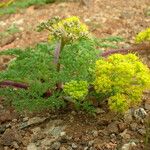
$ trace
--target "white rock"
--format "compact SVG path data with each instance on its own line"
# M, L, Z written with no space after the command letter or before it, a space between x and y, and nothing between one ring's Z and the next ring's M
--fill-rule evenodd
M137 109L135 110L133 115L134 115L135 118L139 120L144 119L147 115L146 111L142 108Z
M27 146L27 150L37 150L37 146L33 143L31 143Z
M129 150L133 148L133 147L137 147L136 146L135 142L129 142L131 143L124 144L121 149L122 150Z

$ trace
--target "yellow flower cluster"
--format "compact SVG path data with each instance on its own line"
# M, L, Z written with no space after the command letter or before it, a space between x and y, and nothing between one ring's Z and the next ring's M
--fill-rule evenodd
M135 39L136 43L140 43L144 41L149 41L150 43L150 28L148 28L138 34Z
M77 81L73 80L69 82L64 85L64 92L72 98L72 99L77 100L85 100L83 99L87 96L88 92L88 83L85 81Z
M58 39L62 39L64 43L68 42L73 41L81 37L87 37L89 33L88 30L87 26L85 24L81 23L78 17L74 16L72 17L71 17L64 19L60 20L62 19L56 19L56 21L54 21L56 17L51 19L52 20L49 20L48 28L50 32L50 36L49 34L50 40L51 38Z
M136 55L132 54L123 55L119 54L114 54L105 59L101 59L96 62L95 70L95 79L93 83L95 90L97 93L101 93L107 95L108 93L109 101L108 103L110 108L111 109L118 111L123 111L130 107L137 105L141 100L142 92L144 90L150 88L150 71L148 67L142 63Z

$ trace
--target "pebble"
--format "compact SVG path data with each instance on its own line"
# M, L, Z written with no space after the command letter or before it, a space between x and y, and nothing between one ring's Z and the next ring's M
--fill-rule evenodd
M142 135L146 135L146 130L143 128L142 128L138 130L138 133Z
M125 122L128 122L129 123L133 121L132 114L132 112L129 108L129 110L125 112L124 117Z
M51 145L51 149L58 150L59 150L59 149L61 145L61 143L59 142L55 142Z
M138 127L138 124L134 122L135 123L130 124L130 128L132 131L136 131Z
M72 143L72 147L73 149L77 149L79 147L74 143Z
M94 130L92 131L93 137L97 137L98 135L98 131Z
M136 147L136 146L135 142L129 142L131 143L124 144L121 149L122 150L130 150L134 147Z
M125 129L122 133L118 134L124 139L130 139L131 136L129 136L131 135L127 133L127 129Z
M37 150L37 146L33 143L31 143L27 146L27 150Z
M150 103L145 103L145 109L150 111Z
M99 108L97 108L96 111L97 114L104 114L105 112L103 109Z
M135 118L139 120L144 119L147 115L146 111L142 108L137 109L135 110L133 115L134 115Z

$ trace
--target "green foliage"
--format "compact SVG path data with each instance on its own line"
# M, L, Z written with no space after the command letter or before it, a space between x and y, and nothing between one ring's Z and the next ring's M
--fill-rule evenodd
M4 96L5 98L10 100L15 107L19 110L23 111L23 109L30 111L42 110L46 108L59 108L65 105L64 101L62 97L63 93L59 91L56 91L55 86L59 81L63 83L68 82L74 79L83 80L89 80L89 68L94 64L90 62L95 62L97 53L94 42L88 39L81 39L73 43L66 45L63 50L63 53L61 53L60 62L61 68L59 72L57 71L55 66L53 62L54 57L54 53L55 43L53 42L48 44L44 43L38 45L34 48L28 48L24 50L18 49L12 49L5 51L0 52L0 55L12 55L16 57L10 62L8 68L4 71L0 71L0 81L9 80L17 82L25 83L29 86L27 90L23 89L7 88L0 88L0 96ZM50 91L54 94L48 98L44 96L47 91Z
M57 0L13 0L15 1L10 0L9 2L4 3L0 3L0 15L9 14L16 13L17 10L22 8L26 8L32 5L41 5L55 2Z
M96 93L104 95L108 98L108 102L110 109L121 112L126 110L130 107L133 107L141 102L142 91L150 88L150 71L147 66L142 63L136 55L132 54L123 55L119 54L114 54L105 59L101 59L97 61L96 62L95 70L94 71L95 79L93 83Z
M136 37L136 39L135 37L136 43L140 43L145 41L149 41L150 43L150 28L149 28L145 29L145 30L140 32Z
M103 48L117 48L119 47L115 44L119 44L117 43L121 42L125 40L121 37L117 36L109 36L111 37L97 39L96 37L95 42L97 43L98 47Z

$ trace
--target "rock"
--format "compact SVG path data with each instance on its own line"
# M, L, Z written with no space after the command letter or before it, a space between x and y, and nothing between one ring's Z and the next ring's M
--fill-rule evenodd
M4 133L6 129L6 126L4 126L0 125L0 134Z
M71 145L73 149L77 149L78 147L75 143L71 143L73 144Z
M107 128L108 132L111 134L112 133L116 133L117 135L118 131L118 122L115 121L115 122L110 123Z
M37 145L36 147L35 143L31 143L27 146L27 150L38 150Z
M24 117L23 120L23 122L25 122L29 120L29 117Z
M92 132L93 137L97 137L98 135L98 131L94 130Z
M116 135L114 134L112 134L110 135L111 139L116 139Z
M105 112L103 109L99 108L97 108L96 111L97 114L104 114Z
M0 118L0 124L4 123L5 122L10 121L14 118L13 117L10 111L3 111L5 112L1 113Z
M15 149L19 149L19 146L17 142L15 140L12 144Z
M67 147L66 149L63 145L62 148L61 146L59 150L67 150Z
M61 132L60 134L61 138L62 136L66 136L66 132Z
M37 135L37 134L41 133L41 128L40 127L36 127L30 130L34 133L33 134Z
M130 150L134 147L136 147L136 146L135 142L129 142L131 143L124 144L121 149L122 150Z
M135 121L134 123L130 124L130 129L133 131L137 131L138 125Z
M124 121L128 123L129 123L133 121L132 114L132 110L129 110L125 112L124 117Z
M16 141L19 145L21 143L22 139L20 132L16 130L8 129L4 132L4 133L1 138L2 142L1 140L2 145L9 146L11 146L14 141Z
M146 129L144 128L142 128L138 130L138 133L144 136L145 134L146 136Z
M131 136L127 133L127 129L125 129L122 133L118 134L124 139L130 139Z
M125 123L119 123L118 126L119 132L123 132L127 127L127 124Z
M74 111L71 112L72 115L76 115L77 113Z
M59 149L61 145L61 143L59 142L55 142L51 145L51 149L58 150L59 150Z
M35 118L31 118L26 122L24 122L19 125L21 130L22 129L29 127L30 126L31 126L42 123L43 122L48 118L42 117L44 118L38 117L33 117ZM26 117L26 119L27 119L27 118Z
M49 138L51 139L48 138L46 138L42 140L41 143L42 146L51 146L53 142L54 144L55 140L56 139Z
M84 149L84 150L88 150L88 149L87 145Z
M145 109L150 111L150 102L148 103L149 102L145 102ZM150 101L150 100L149 99L149 101Z
M43 122L47 119L45 117L41 118L42 117L35 117L28 120L28 126L38 124Z
M140 109L136 109L134 112L134 114L133 114L136 119L140 120L144 119L147 115L146 111L142 108L138 108Z
M88 142L88 146L92 146L94 144L94 140L92 140Z
M59 137L62 131L63 131L63 127L59 126L57 127L55 127L50 130L49 133L50 134L55 137Z

